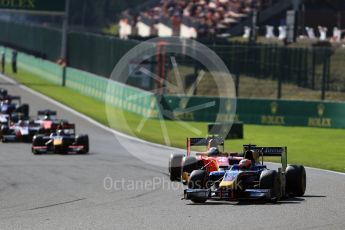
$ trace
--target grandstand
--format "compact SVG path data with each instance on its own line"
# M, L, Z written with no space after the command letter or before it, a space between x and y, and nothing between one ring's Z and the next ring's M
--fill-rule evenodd
M253 15L257 15L257 25L259 29L259 33L264 36L267 32L267 26L274 26L268 28L272 31L273 35L280 36L285 33L286 19L287 11L293 9L298 11L297 17L298 21L298 34L304 36L308 36L308 32L305 28L312 28L318 36L321 36L320 26L326 29L327 36L332 38L335 27L340 30L344 29L345 21L345 2L340 0L185 0L181 1L173 0L149 1L135 9L130 9L123 12L120 22L120 36L124 38L128 37L129 35L143 37L162 36L160 37L173 36L177 36L190 38L239 36L245 33L245 28L252 27L253 19Z

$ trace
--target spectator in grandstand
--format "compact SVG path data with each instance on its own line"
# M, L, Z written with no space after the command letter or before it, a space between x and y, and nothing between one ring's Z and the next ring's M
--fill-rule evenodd
M173 30L173 34L174 36L178 36L179 34L181 22L180 12L177 11L176 10L174 14L171 18Z
M278 39L281 40L285 40L287 37L287 26L279 26L278 29L279 30L279 34Z
M342 32L344 32L336 27L334 27L333 30L333 35L331 39L332 42L340 42L342 37Z
M318 26L318 28L320 35L319 39L322 41L325 41L327 38L327 31L328 31L327 27Z
M183 19L186 18L190 19L195 25L199 36L206 36L209 34L215 34L222 28L228 28L233 23L237 22L250 13L256 8L260 6L260 0L161 0L160 4L141 13L141 17L153 19L158 23L161 18L170 18L173 27L174 35L178 35L180 25Z
M307 32L308 38L313 40L316 39L315 33L313 28L309 27L307 27L305 28Z

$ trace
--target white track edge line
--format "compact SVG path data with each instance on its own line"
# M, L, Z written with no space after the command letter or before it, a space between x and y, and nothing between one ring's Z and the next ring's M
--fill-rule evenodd
M181 151L182 149L177 148L163 145L146 141L142 139L128 135L112 129L87 116L77 111L72 108L65 105L53 99L26 86L19 83L13 79L6 76L0 73L0 77L6 81L15 84L22 89L51 103L56 105L65 110L70 112L75 115L80 117L94 125L102 129L114 134L140 143L147 144L152 146L159 147L172 150L176 150ZM325 172L345 176L345 173L328 170L311 167L305 167L305 168L313 170Z

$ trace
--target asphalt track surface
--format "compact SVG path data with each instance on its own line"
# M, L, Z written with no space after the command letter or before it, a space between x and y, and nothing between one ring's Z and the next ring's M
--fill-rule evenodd
M345 175L313 169L307 169L307 190L304 197L285 200L275 204L262 204L215 202L209 202L203 205L194 205L189 201L181 200L183 187L176 183L169 182L167 171L168 158L172 150L125 138L117 138L111 133L75 114L21 88L17 85L9 82L0 77L0 86L8 89L11 94L21 95L24 103L30 103L30 109L33 113L39 109L56 109L60 117L76 123L78 133L86 133L90 135L91 153L87 155L33 155L30 151L30 144L0 144L0 229L82 229L224 229L345 229ZM161 167L148 164L128 153L122 144L140 149L140 154L161 165ZM133 183L138 185L133 190Z

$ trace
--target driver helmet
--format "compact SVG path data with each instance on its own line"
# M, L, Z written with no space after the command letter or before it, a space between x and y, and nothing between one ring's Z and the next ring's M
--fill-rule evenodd
M214 147L211 147L208 151L208 153L207 151L208 156L216 156L220 153L219 152L218 148Z
M239 166L240 169L249 169L252 165L252 164L251 160L245 159L244 159L240 161Z
M64 135L64 131L62 129L58 129L60 130L57 130L57 135L60 136Z

